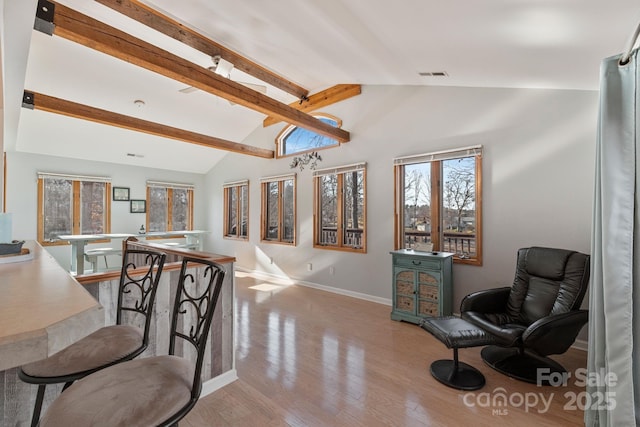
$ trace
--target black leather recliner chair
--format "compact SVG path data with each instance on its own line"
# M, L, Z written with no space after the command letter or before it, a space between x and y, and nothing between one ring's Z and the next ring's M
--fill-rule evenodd
M588 311L579 309L588 286L590 271L590 255L568 250L538 247L522 248L518 251L516 272L513 286L479 291L466 296L461 303L461 317L479 327L495 337L497 344L483 348L481 354L484 361L493 368L507 375L527 382L548 384L549 374L566 372L562 365L545 356L564 353L572 345L581 329L588 322Z

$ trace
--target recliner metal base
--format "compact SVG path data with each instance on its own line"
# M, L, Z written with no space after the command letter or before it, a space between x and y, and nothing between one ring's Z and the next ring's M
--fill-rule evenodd
M454 360L437 360L432 363L430 367L430 371L433 377L443 384L456 389L463 390L476 390L482 388L485 384L485 379L482 373L475 368L465 363Z
M506 348L495 346L487 346L481 350L481 357L486 364L497 371L502 373L510 377L526 382L542 385L550 385L548 379L553 378L560 378L555 373L563 375L567 372L563 366L548 357L538 356L526 352L522 352L517 348Z

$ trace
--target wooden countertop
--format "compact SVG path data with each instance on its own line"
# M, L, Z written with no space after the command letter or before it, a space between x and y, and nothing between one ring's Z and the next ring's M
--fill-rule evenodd
M55 259L35 241L27 241L24 246L33 253L33 259L21 262L0 264L0 370L4 370L46 357L54 353L104 325L104 316L101 305L90 295L88 291L57 263Z

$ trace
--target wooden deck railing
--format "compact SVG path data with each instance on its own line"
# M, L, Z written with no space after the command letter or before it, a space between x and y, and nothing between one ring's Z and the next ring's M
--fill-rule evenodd
M451 252L463 257L476 254L476 238L475 234L452 232L445 232L443 236L443 244L441 250L447 252ZM429 243L431 240L431 233L422 231L405 231L405 244L404 248L414 248L417 243ZM363 230L350 228L345 230L344 241L346 246L360 247L362 243ZM338 230L334 227L323 227L321 234L321 243L329 245L333 245L337 244Z
M349 228L345 230L344 241L344 245L354 247L362 247L362 243L363 229L358 229ZM338 240L338 233L336 227L323 227L321 234L321 243L329 245L336 245Z
M444 232L443 239L442 251L449 252L465 256L476 253L476 238L475 234L452 232ZM405 231L405 248L411 248L415 247L417 243L429 243L431 240L431 233L424 231Z

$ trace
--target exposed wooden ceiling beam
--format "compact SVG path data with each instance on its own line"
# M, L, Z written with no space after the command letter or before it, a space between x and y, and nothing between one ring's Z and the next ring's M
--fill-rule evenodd
M308 112L315 111L320 108L324 107L360 94L361 92L361 85L355 84L339 84L310 96L305 100L300 101L289 104L291 107L304 112ZM263 120L263 127L266 127L282 121L280 119L270 116Z
M156 123L96 108L43 94L30 91L25 91L23 106L34 109L63 115L71 117L149 134L231 152L265 158L274 158L274 151L255 147L193 132Z
M282 120L336 140L342 142L350 141L349 132L332 126L267 96L221 76L166 51L55 2L47 2L47 6L41 6L42 0L38 6L38 14L44 9L53 10L53 34L81 44L173 79L267 115L275 116ZM37 17L35 27L39 29L43 27Z
M308 94L308 90L296 84L266 68L250 60L206 37L190 28L136 0L94 0L100 3L189 46L212 57L219 55L228 62L232 63L234 67L267 83L303 100Z

